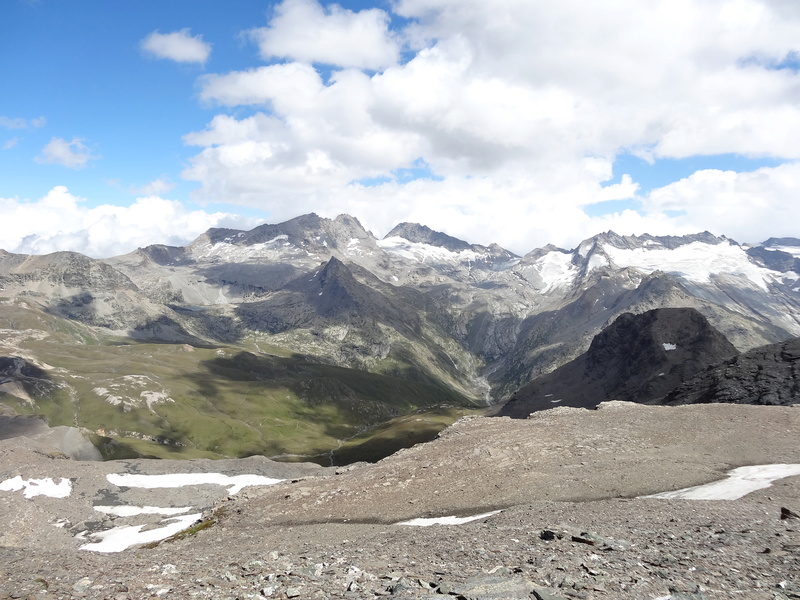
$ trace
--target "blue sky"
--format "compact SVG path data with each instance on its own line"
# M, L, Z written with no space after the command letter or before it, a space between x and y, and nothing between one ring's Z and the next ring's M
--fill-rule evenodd
M0 11L0 248L23 253L70 249L104 257L150 243L186 243L210 226L250 227L312 211L327 217L349 212L379 236L401 221L417 221L475 243L497 242L521 254L550 242L567 248L604 229L624 233L680 234L706 229L751 243L776 235L797 235L800 143L800 7L780 0L690 0L680 3L543 1L414 0L320 3L316 0L154 2L119 3L100 0L3 0Z
M209 71L246 68L251 57L239 35L242 30L266 23L267 4L247 1L227 3L226 10L221 10L219 1L194 0L190 11L185 3L141 1L134 4L78 0L74 2L10 0L1 6L0 57L2 61L3 115L30 120L44 115L47 125L3 132L6 140L20 138L15 152L5 152L2 162L3 193L30 198L42 197L55 184L65 185L92 204L131 202L133 194L129 190L163 176L176 185L175 196L186 197L194 185L182 181L176 172L193 152L182 143L182 134L202 128L214 112L197 102L195 84L197 77ZM188 28L213 41L213 50L206 64L179 63L146 55L139 46L142 39L153 31L170 32ZM33 159L54 135L67 140L81 137L91 154L98 157L79 170L64 169L61 165L37 165Z

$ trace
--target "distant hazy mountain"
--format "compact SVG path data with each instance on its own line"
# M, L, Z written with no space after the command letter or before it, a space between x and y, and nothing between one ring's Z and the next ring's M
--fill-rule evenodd
M686 237L622 236L606 231L569 250L546 246L520 257L496 245L479 246L411 222L398 225L383 239L378 239L350 215L327 219L312 214L246 231L213 228L185 247L154 245L111 259L95 260L74 253L28 256L0 252L0 328L9 333L0 340L0 356L20 357L43 369L31 402L6 393L0 399L18 412L46 412L53 426L83 424L109 438L141 435L160 444L159 426L173 442L214 452L228 426L239 431L247 452L270 446L276 453L309 452L284 443L283 423L302 423L311 438L325 439L312 449L323 453L346 438L360 439L379 424L421 408L440 405L477 406L503 401L524 385L585 353L594 337L624 313L640 314L658 308L693 308L740 351L800 336L800 241L790 238L771 239L757 247L746 247L706 232ZM233 412L239 392L250 402L244 380L275 403L244 424ZM181 349L185 343L197 353L182 353L178 371L162 373L157 385L137 388L132 384L162 365L168 348ZM221 355L296 361L279 365L290 377L261 376L248 358L244 376L240 362L224 363ZM383 384L363 385L366 375L426 387L425 398L408 388L387 406ZM216 403L220 408L213 425L204 424L202 439L190 437L192 415L203 414ZM321 373L330 367L355 375L346 389ZM311 377L325 380L302 387L302 365L315 365ZM105 402L91 414L77 409L89 396ZM192 368L212 377L205 384L193 386ZM115 426L102 426L99 416L110 410L131 412L107 417ZM96 346L106 348L103 361L83 354ZM116 381L112 368L134 379ZM338 423L319 434L325 418ZM293 408L280 407L278 399L285 398Z

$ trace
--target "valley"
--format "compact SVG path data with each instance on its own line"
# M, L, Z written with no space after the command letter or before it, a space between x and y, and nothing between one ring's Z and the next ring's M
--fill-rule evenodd
M333 464L381 458L404 446L431 439L456 418L500 406L522 387L573 360L588 349L594 337L624 313L636 314L659 308L693 308L740 351L800 335L800 240L773 240L752 248L707 233L681 237L623 237L609 232L592 237L571 251L548 246L519 257L498 246L476 246L418 224L402 223L380 241L347 214L329 220L312 214L247 231L210 230L186 247L150 246L126 255L100 260L66 252L40 256L0 254L0 378L0 401L11 413L44 415L51 425L83 428L106 458L145 456L174 458L266 456Z
M39 257L0 253L0 515L15 525L0 532L1 597L68 598L431 598L583 600L798 599L800 424L798 374L800 241L786 238L749 248L710 234L659 238L599 234L570 251L547 246L519 258L497 246L475 246L416 224L402 224L379 241L348 216L330 220L310 215L249 231L211 230L186 247L153 246L102 261L64 252Z

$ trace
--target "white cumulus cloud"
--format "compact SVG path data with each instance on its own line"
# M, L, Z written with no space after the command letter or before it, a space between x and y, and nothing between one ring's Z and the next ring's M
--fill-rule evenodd
M791 161L800 158L800 105L796 101L800 74L790 68L775 68L800 48L800 12L777 0L622 0L612 3L587 3L581 0L399 0L391 9L406 20L390 29L388 15L377 9L355 12L310 0L285 0L265 27L251 31L264 59L282 58L288 61L206 76L200 80L200 98L222 109L203 130L186 134L185 143L199 148L182 175L199 183L198 198L259 207L278 220L311 210L329 216L348 211L379 233L401 220L415 220L477 242L500 242L519 252L550 242L570 245L604 227L627 233L663 233L709 229L736 236L746 223L754 233L768 230L786 206L787 189L800 187L800 173L793 162L772 171L719 175L700 174L642 196L634 179L611 171L616 157L629 152L653 161L723 153ZM597 217L586 215L586 206L610 200L630 200L636 209ZM677 198L695 194L691 207ZM339 67L328 74L315 64ZM746 191L758 183L758 197ZM402 38L403 60L397 61Z
M177 31L168 33L152 32L141 41L140 46L143 51L156 58L167 59L183 63L197 63L204 64L210 56L212 45L204 41L202 35L192 36L188 27Z
M334 4L324 7L315 0L285 0L275 8L275 15L268 27L250 30L250 35L258 44L261 56L268 60L274 57L286 58L302 62L377 70L395 64L399 58L400 44L389 30L390 17L385 11L375 8L355 12Z
M26 201L15 198L0 198L0 220L4 225L0 230L0 248L14 253L41 254L64 250L71 250L95 257L105 257L123 254L150 244L186 245L210 227L227 227L248 229L257 226L261 221L220 212L210 213L200 210L188 210L182 203L157 196L140 197L131 205L126 207L110 205L87 207L83 198L72 195L65 186L56 186L43 197L34 201Z
M704 224L713 232L727 235L741 242L760 242L770 237L797 236L800 219L800 205L797 192L800 181L800 162L789 162L776 167L767 167L748 172L713 170L700 170L688 177L650 192L643 200L644 209L653 214L665 211L674 211L679 213L671 220L683 226Z
M76 137L69 142L62 138L57 137L53 137L44 147L40 153L36 158L37 162L45 164L55 164L74 169L79 169L84 167L88 161L97 158L84 143L85 140Z
M25 119L21 118L11 118L4 116L0 116L0 127L8 129L21 129L26 127L27 123Z

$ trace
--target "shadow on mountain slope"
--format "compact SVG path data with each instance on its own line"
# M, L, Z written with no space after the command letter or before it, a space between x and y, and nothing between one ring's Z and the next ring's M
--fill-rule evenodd
M170 343L181 342L199 346L208 345L208 342L188 332L183 325L176 320L166 315L162 315L139 325L130 330L128 334L132 340L141 341L150 341Z
M197 331L207 339L226 344L234 344L244 340L246 332L237 319L221 313L213 306L191 307L170 304L169 308L173 310L187 326L191 327L192 330ZM185 330L181 324L181 329Z
M23 358L16 356L0 356L0 397L6 396L6 404L15 405L23 409L28 405L33 406L37 397L47 393L52 389L54 384L46 371Z
M370 286L358 281L347 266L336 258L331 258L325 266L313 276L304 275L286 284L282 290L265 300L242 304L237 307L236 313L248 329L276 334L300 327L323 327L336 324L346 324L365 331L377 331L379 323L407 337L419 337L422 328L418 310L422 305L421 297L415 300L408 297L411 291L398 289L391 297L378 289L380 283Z
M241 293L251 293L260 294L281 289L288 283L302 275L303 271L288 263L263 264L241 263L224 263L219 265L212 265L198 269L195 273L205 279L208 284L215 286L225 287L229 286Z
M173 405L160 405L159 412L165 416L178 439L191 437L195 446L202 442L210 450L233 456L253 454L287 455L299 452L305 457L316 454L327 456L341 441L352 438L369 429L415 411L440 406L474 407L474 403L468 398L449 389L415 381L312 362L300 355L290 357L260 356L247 352L240 352L232 356L221 356L199 363L205 371L187 375L195 392L193 403L204 408L187 409ZM395 444L390 440L383 444L386 454L371 452L385 456L402 446L416 443L418 437L411 435L403 444ZM330 457L319 459L328 465Z
M788 406L800 402L800 337L787 341L754 349L724 361L699 373L692 378L676 388L664 399L664 403L671 405L705 403L726 403Z
M629 313L622 314L608 327L595 336L588 351L553 372L538 378L518 391L500 411L500 415L525 419L530 413L558 406L592 408L605 401L618 400L643 403L660 399L680 384L709 366L736 355L738 351L722 334L710 325L705 317L693 308L660 308L637 315Z

